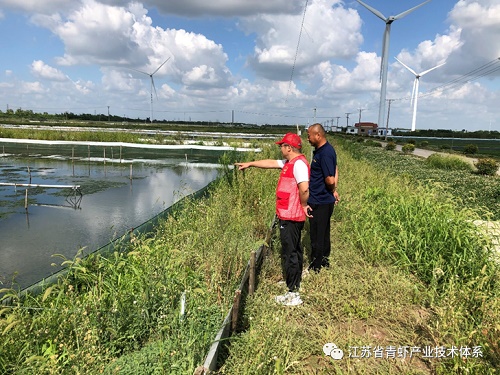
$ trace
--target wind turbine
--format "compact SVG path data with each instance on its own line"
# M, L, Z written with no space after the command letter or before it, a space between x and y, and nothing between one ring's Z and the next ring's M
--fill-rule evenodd
M400 59L395 58L398 62L402 64L405 68L415 75L415 78L413 86L411 101L413 105L413 111L412 124L411 131L415 131L416 127L416 120L417 106L419 91L419 81L420 77L441 66L445 64L445 63L440 64L432 68L420 73L417 73L412 69L399 60Z
M144 74L149 76L151 81L150 86L150 99L151 97L150 106L150 113L151 111L150 118L150 122L153 123L153 89L154 91L157 99L158 99L156 90L154 82L153 75L158 72L158 70L171 58L169 57L152 73L148 73L140 70L134 69L132 70L136 70L136 71Z
M359 0L356 0L362 5L387 24L386 25L383 40L381 68L381 73L380 77L381 81L381 87L379 111L378 122L379 126L384 123L385 113L386 92L387 82L388 60L390 37L391 24L396 20L402 18L418 8L432 0L427 0L419 5L418 5L395 16L385 17L381 12Z

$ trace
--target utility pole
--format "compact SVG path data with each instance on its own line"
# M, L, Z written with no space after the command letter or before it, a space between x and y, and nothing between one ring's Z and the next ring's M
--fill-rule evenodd
M339 122L340 116L337 116L333 118L336 118L337 122L336 120L336 130L338 130L339 124Z
M359 118L358 123L361 123L361 115L362 111L366 110L361 108L360 108L358 109L359 111Z
M107 106L108 110L108 123L110 120L110 111L109 110L110 106L109 105Z
M316 113L317 109L318 108L314 107L314 123L316 123Z
M387 137L389 126L389 121L390 113L391 103L396 99L387 99L388 103L388 112L387 117L386 128L385 141L387 141Z
M349 115L352 113L344 113L346 114L347 126L348 128L349 124Z

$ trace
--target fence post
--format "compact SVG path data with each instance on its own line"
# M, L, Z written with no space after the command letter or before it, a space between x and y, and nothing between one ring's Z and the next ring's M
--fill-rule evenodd
M249 295L253 295L255 288L255 281L256 261L256 252L252 250L250 257L249 279Z
M237 327L239 312L239 308L241 299L241 290L237 289L239 290L236 290L233 305L232 313L231 326L231 331L235 331Z

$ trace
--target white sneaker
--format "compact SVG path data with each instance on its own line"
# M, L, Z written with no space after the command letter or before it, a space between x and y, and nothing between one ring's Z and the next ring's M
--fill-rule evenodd
M276 302L282 304L286 306L295 306L299 305L303 303L298 292L288 292L283 295L282 295L275 297Z

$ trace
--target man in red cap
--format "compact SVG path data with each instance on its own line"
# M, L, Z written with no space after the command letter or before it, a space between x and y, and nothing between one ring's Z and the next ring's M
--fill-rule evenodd
M298 293L302 276L303 264L303 250L301 244L301 233L306 217L310 217L307 211L307 203L309 195L309 164L301 152L302 144L301 138L297 134L287 133L280 141L275 143L279 145L284 160L267 159L234 164L241 170L251 167L267 169L281 169L276 192L276 214L279 220L282 249L282 256L288 292L283 295L275 297L277 302L288 306L294 306L303 303Z

